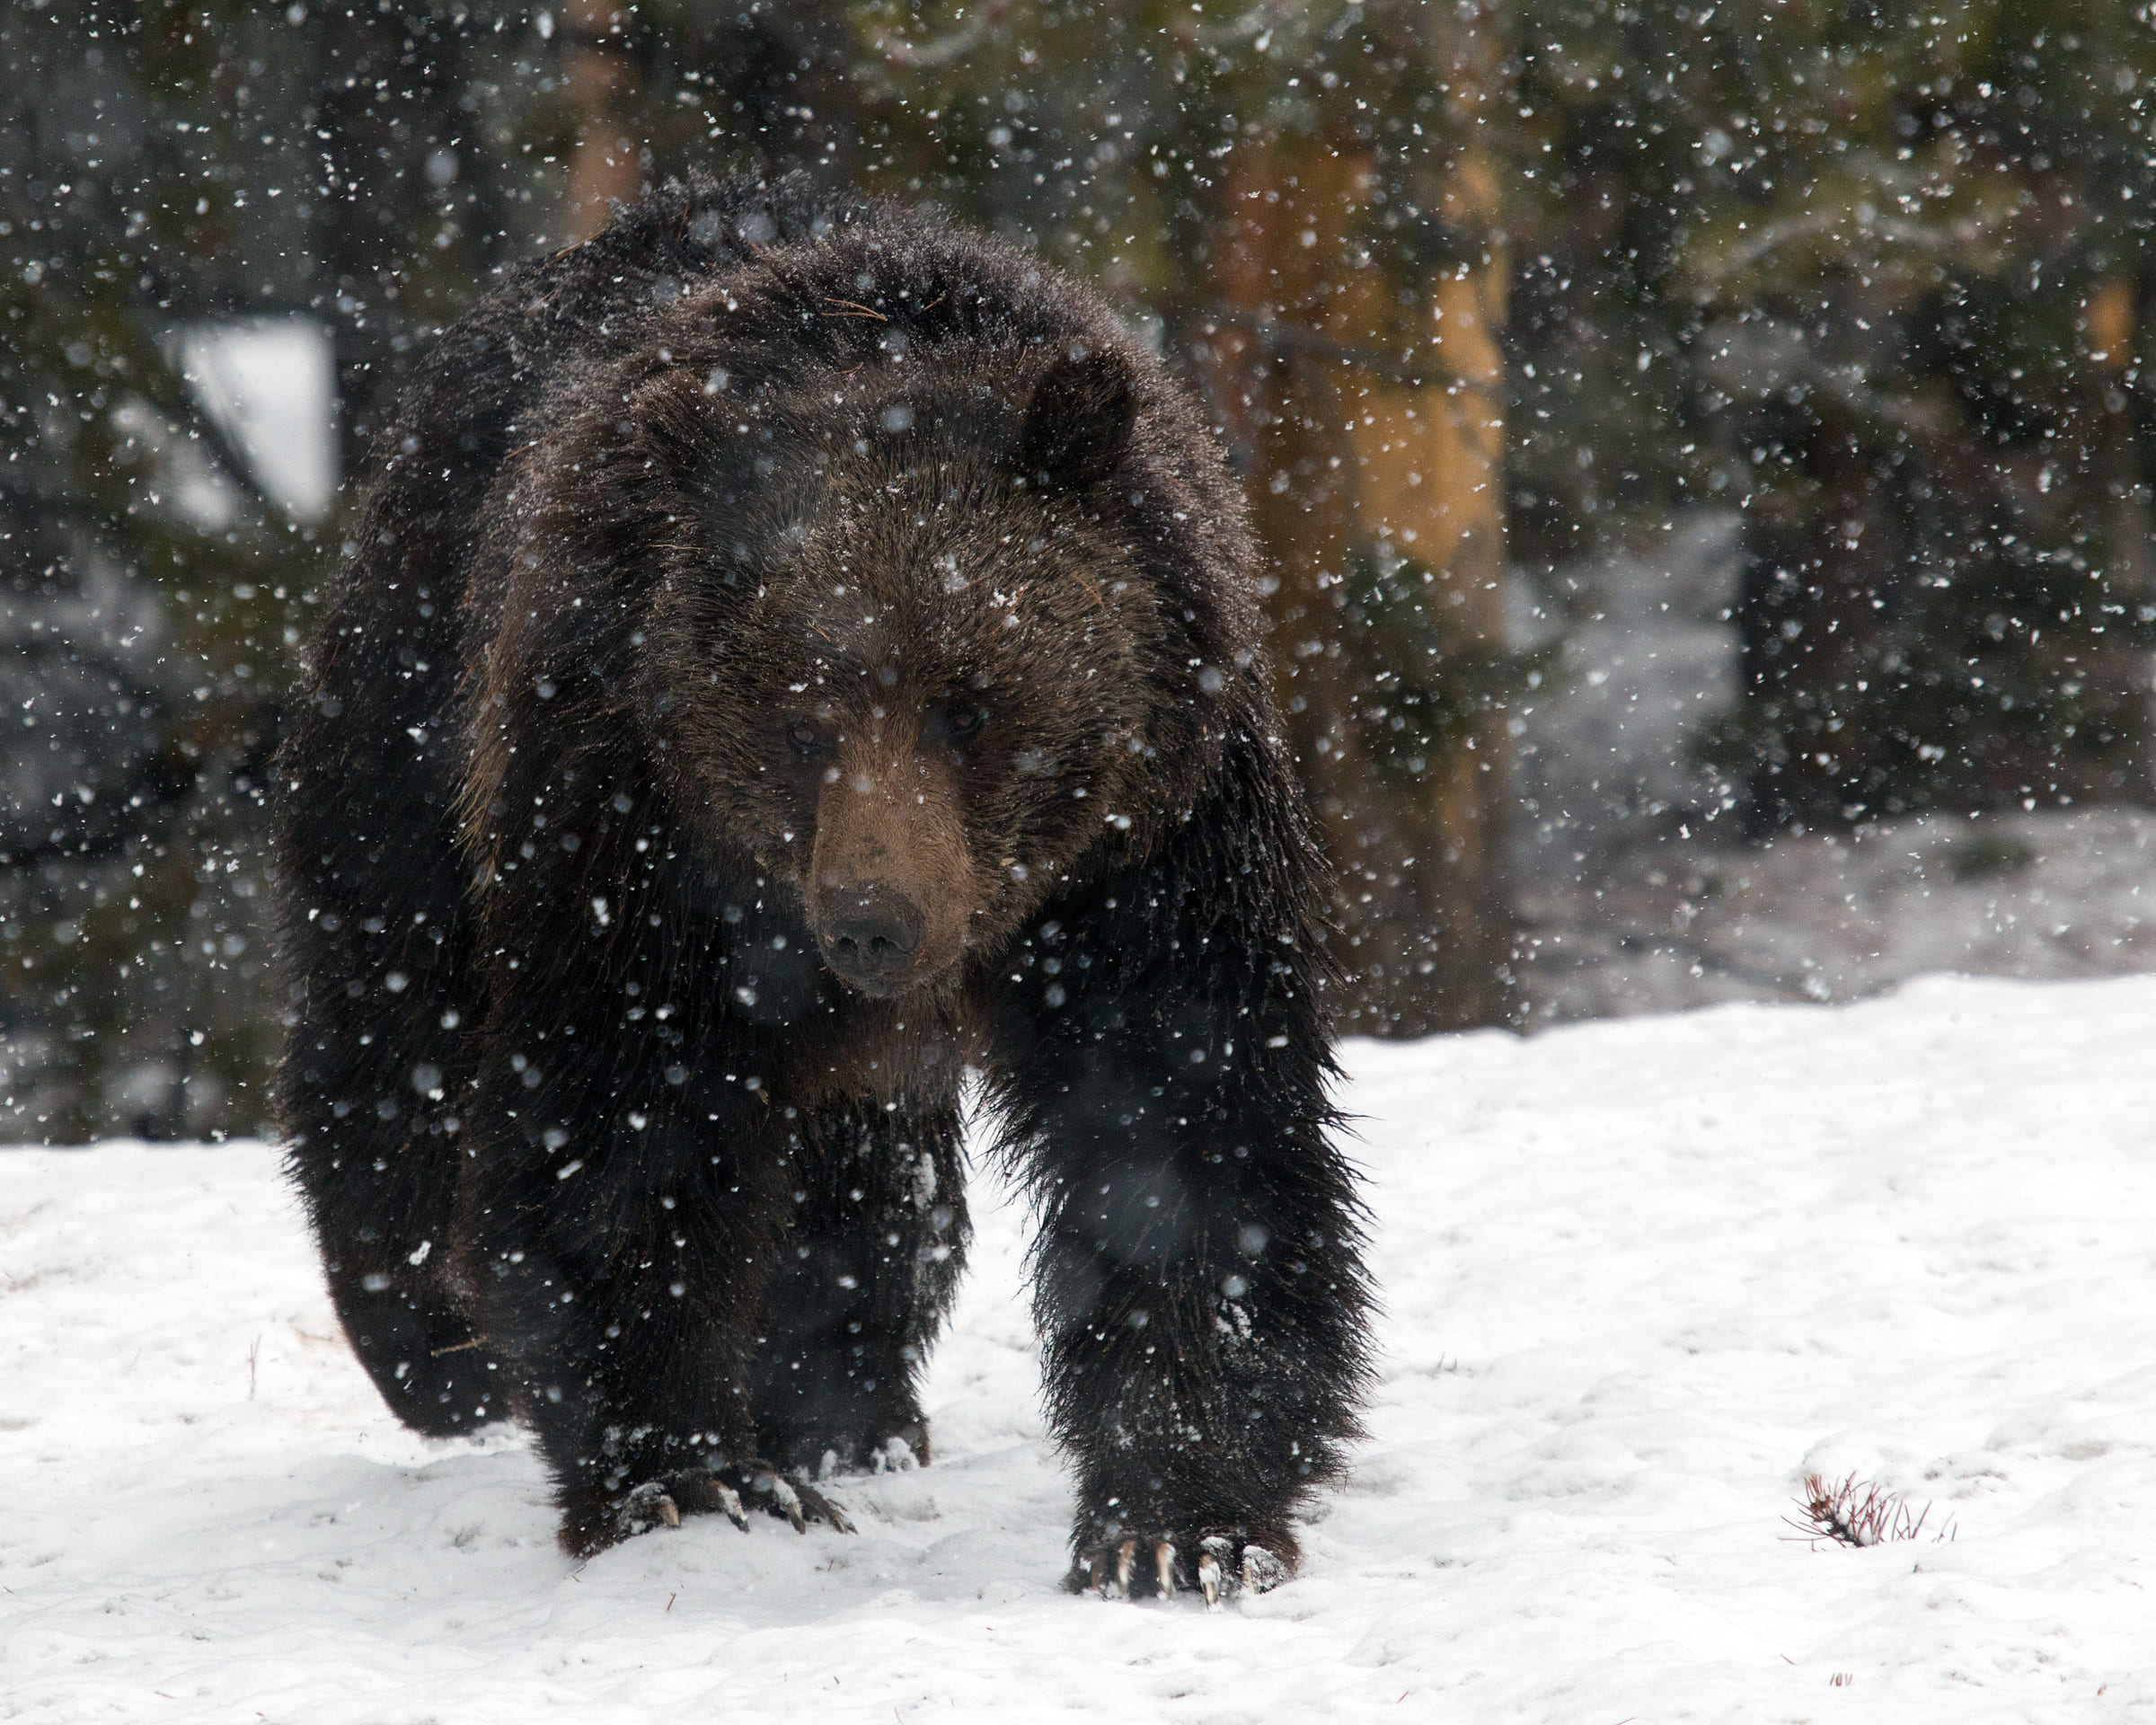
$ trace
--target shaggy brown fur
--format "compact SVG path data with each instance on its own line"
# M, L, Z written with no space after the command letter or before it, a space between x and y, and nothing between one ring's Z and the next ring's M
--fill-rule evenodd
M294 1154L347 1330L393 1408L424 1431L517 1412L539 1435L577 1552L790 1469L870 1462L896 1438L927 1453L915 1383L964 1258L959 1082L973 1066L1040 1209L1038 1299L1056 1428L1080 1473L1076 1550L1216 1536L1294 1558L1292 1507L1336 1468L1364 1373L1365 1296L1349 1173L1329 1142L1314 852L1265 692L1240 503L1188 402L1097 302L1029 258L919 213L733 181L668 188L581 246L514 276L450 333L391 438L319 656L317 690L278 774L295 1022L283 1077Z

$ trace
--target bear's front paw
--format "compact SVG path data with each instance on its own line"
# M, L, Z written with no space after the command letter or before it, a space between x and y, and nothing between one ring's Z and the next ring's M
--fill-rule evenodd
M1202 1593L1208 1609L1216 1609L1224 1599L1238 1592L1261 1593L1277 1586L1293 1573L1293 1562L1266 1545L1242 1536L1211 1534L1185 1544L1171 1534L1135 1535L1110 1526L1104 1537L1082 1549L1065 1584L1072 1591L1097 1590L1103 1597L1171 1597L1180 1588Z
M711 1473L677 1476L673 1485L677 1497L686 1493L694 1501L684 1501L686 1508L722 1511L738 1527L747 1530L745 1502L789 1522L797 1532L806 1533L808 1522L821 1522L844 1534L856 1531L840 1504L797 1473L783 1472L756 1462L727 1464Z
M614 1514L623 1537L633 1536L662 1525L677 1528L681 1523L681 1513L677 1501L662 1482L646 1482L627 1493L621 1500Z
M619 1495L591 1497L565 1505L559 1542L570 1555L586 1560L623 1541L662 1526L678 1527L681 1522L681 1506L667 1482L653 1479Z
M814 1520L846 1535L856 1531L840 1505L802 1478L755 1463L725 1465L716 1470L684 1470L647 1481L626 1491L565 1504L560 1543L570 1555L586 1559L623 1541L661 1527L679 1527L685 1514L721 1514L746 1533L750 1507L784 1519L800 1533Z

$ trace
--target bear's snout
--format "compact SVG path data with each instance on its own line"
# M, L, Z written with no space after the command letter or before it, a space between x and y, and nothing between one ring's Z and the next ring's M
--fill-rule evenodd
M913 980L923 925L922 910L901 891L879 886L845 889L832 896L840 907L821 942L827 963L850 985L872 995L897 992Z
M829 778L819 799L806 896L810 924L825 963L846 986L869 995L889 996L936 980L960 960L975 902L976 874L951 776L911 749L858 737L844 746L841 768Z

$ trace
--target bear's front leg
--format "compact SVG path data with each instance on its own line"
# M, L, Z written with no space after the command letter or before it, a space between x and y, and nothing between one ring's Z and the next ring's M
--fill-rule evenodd
M1021 1156L1040 1214L1037 1296L1053 1427L1079 1475L1074 1579L1123 1592L1271 1586L1300 1560L1292 1513L1312 1489L1337 1476L1366 1377L1366 1290L1352 1172L1329 1141L1328 1077L1304 860L1293 835L1268 831L1261 810L1188 821L1152 867L1126 872L1051 910L1004 966L996 1013L1006 1146Z
M962 1178L961 1129L955 1101L909 1101L894 1109L876 1101L801 1108L793 1140L788 1227L766 1294L766 1318L755 1367L755 1401L763 1455L776 1464L816 1472L827 1457L852 1467L930 1460L928 1429L916 1396L919 1374L952 1301L968 1235Z
M800 1524L812 1517L844 1526L844 1516L805 1484L777 1473L760 1454L751 1394L751 1362L779 1241L787 1158L764 1108L718 1074L580 1109L573 1083L561 1087L529 1057L498 1112L517 1126L470 1167L471 1268L483 1323L554 1479L563 1548L580 1557L690 1512L721 1512L743 1526L745 1502ZM526 1089L521 1075L536 1070L542 1082Z

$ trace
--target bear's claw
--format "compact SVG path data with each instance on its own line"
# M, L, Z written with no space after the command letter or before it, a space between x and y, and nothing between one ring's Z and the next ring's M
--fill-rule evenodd
M798 1533L806 1533L808 1520L822 1521L839 1533L850 1534L856 1531L839 1504L800 1477L758 1469L748 1482L750 1491L770 1498L769 1512L784 1517Z
M1201 1553L1197 1567L1198 1582L1209 1611L1218 1609L1223 1591L1223 1570L1216 1553L1208 1548Z
M1093 1590L1109 1598L1130 1598L1141 1576L1157 1597L1170 1597L1180 1588L1200 1591L1209 1610L1218 1609L1223 1600L1241 1591L1254 1594L1271 1590L1289 1577L1288 1565L1266 1547L1212 1535L1200 1541L1194 1577L1178 1568L1179 1548L1170 1537L1144 1542L1135 1536L1099 1544L1083 1553L1073 1571L1068 1584L1074 1591ZM1150 1546L1150 1575L1140 1565L1141 1548Z
M729 1480L711 1477L711 1490L727 1515L739 1528L747 1529L743 1499L752 1499L767 1513L782 1517L798 1532L805 1534L809 1521L822 1522L839 1533L851 1534L857 1531L839 1503L801 1477L756 1463L727 1469Z
M749 1529L748 1502L772 1515L783 1517L798 1532L806 1533L809 1521L822 1522L839 1533L851 1534L856 1530L840 1504L799 1477L755 1464L728 1468L725 1478L715 1473L686 1472L645 1482L619 1498L614 1510L614 1542L662 1527L680 1527L684 1513L719 1513L745 1533Z
M681 1524L680 1508L664 1482L652 1480L636 1487L623 1498L616 1512L621 1538L632 1537L661 1525L677 1528Z
M711 1493L718 1509L740 1531L747 1532L748 1528L747 1514L738 1492L731 1486L722 1482L713 1481Z

